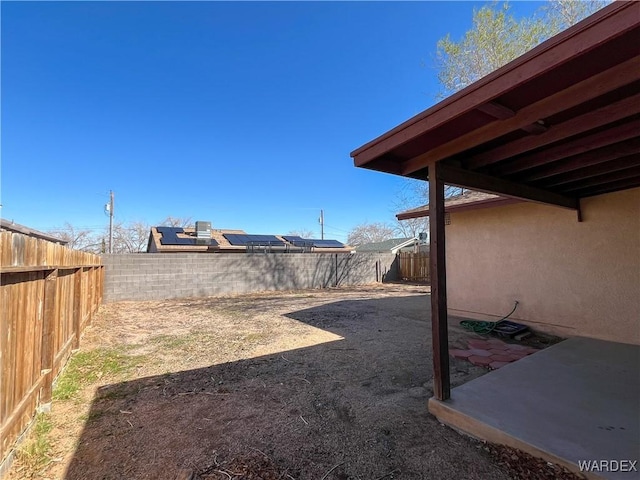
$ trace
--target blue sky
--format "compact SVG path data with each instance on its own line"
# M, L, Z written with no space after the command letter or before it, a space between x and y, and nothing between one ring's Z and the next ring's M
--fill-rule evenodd
M392 221L398 193L406 183L402 178L355 168L348 153L435 103L438 85L433 61L437 40L449 32L457 39L471 26L472 10L483 2L1 2L2 51L1 216L44 231L68 222L79 227L102 229L109 221L103 211L110 189L116 193L116 221L145 221L153 224L169 215L211 221L215 228L239 228L251 233L277 234L302 229L319 232L319 211L325 209L325 236L345 241L348 230L362 222ZM512 5L516 14L530 14L540 3L517 2Z

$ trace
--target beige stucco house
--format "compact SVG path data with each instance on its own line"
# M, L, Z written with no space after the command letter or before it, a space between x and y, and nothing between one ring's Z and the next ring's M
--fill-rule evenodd
M446 256L448 309L449 315L495 321L510 311L517 299L519 306L511 318L534 329L564 337L583 336L640 345L640 330L637 323L640 318L640 187L587 198L582 200L582 222L578 222L575 212L546 205L515 201L494 195L477 192L469 192L445 201L445 210L449 216L449 223L446 227L447 247ZM428 205L398 214L399 220L429 215Z

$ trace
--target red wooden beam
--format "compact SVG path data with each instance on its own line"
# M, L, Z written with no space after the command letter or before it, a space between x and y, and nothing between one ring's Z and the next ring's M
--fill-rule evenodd
M583 190L588 187L599 186L633 178L640 177L640 167L634 167L593 177L579 181L563 186L562 189L565 192L573 192Z
M490 150L466 159L464 163L467 168L474 169L486 164L498 162L550 144L560 140L592 130L628 117L640 112L640 93L614 103L592 111L551 127L544 133L534 136L527 137L504 144Z
M445 183L440 174L440 164L435 164L429 167L429 202L430 208L429 212L430 244L431 312L434 378L434 397L439 400L446 400L450 398L450 389L447 310L446 272L445 231L445 216L444 193Z
M488 102L477 107L477 110L490 116L495 119L499 119L502 120L514 117L516 112L509 108L497 102Z
M519 110L514 117L499 121L495 121L458 137L451 141L447 142L405 162L402 171L404 175L420 169L432 162L446 158L482 144L506 134L530 125L538 121L578 105L631 83L640 79L640 57L635 57L601 73L588 78L554 94ZM491 159L466 165L471 169L490 164Z
M584 168L580 168L570 172L554 176L542 181L539 186L543 188L547 188L561 185L593 177L604 174L618 171L633 167L640 166L640 150L635 154L610 161L604 161L601 163Z
M503 196L545 204L553 205L574 210L578 208L578 199L526 185L513 182L497 177L482 174L463 169L442 164L443 165L439 165L441 174L446 184L461 187L469 188L473 190L489 193L499 194Z
M381 157L363 166L363 168L394 174L400 175L402 167L401 161L391 158L383 158Z
M616 182L606 184L596 187L590 187L585 189L578 192L581 197L585 197L598 195L617 191L631 188L640 187L640 177L630 178Z
M497 165L492 168L492 174L500 176L513 174L547 164L551 162L583 153L602 147L637 137L640 127L640 120L636 119L620 125L599 132L588 136L585 136L564 142L552 147L526 155L503 165Z
M526 126L521 128L523 130L533 135L538 135L543 133L547 131L549 129L546 125L543 120L539 120L539 121Z
M489 102L478 107L477 110L490 116L495 119L504 120L514 117L517 113L515 111L495 101L493 102ZM543 133L548 130L543 121L539 121L522 127L523 130L534 135L537 135Z
M602 163L634 154L640 151L640 138L635 138L621 143L617 143L603 148L597 149L578 155L542 166L531 172L528 172L520 177L520 180L526 182L543 179L571 172L594 165L598 165Z

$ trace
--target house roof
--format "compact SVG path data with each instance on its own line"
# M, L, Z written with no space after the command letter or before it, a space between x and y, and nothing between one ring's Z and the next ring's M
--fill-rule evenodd
M430 167L438 163L439 178L445 183L509 197L579 209L579 198L640 186L640 30L640 2L615 2L499 69L354 151L351 155L356 166L423 180L428 179Z
M379 242L375 242L363 244L354 248L358 252L386 252L396 250L414 244L416 240L415 238L397 238Z
M45 240L63 245L67 245L68 241L52 235L42 232L20 224L10 221L4 219L0 219L0 230L5 230L23 234L28 236Z
M462 194L447 198L445 201L445 212L455 212L506 205L520 202L520 200L482 192L470 191L466 191ZM398 220L406 220L416 218L427 217L429 214L429 204L422 206L399 213L396 216Z

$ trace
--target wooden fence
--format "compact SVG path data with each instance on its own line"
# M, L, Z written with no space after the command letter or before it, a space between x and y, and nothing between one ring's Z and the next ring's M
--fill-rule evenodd
M2 231L0 237L0 462L4 461L15 442L32 420L38 408L52 401L52 383L67 361L73 349L78 349L81 334L102 302L103 270L99 256L70 249L58 244L17 233Z
M419 252L415 253L411 252L400 252L398 255L399 259L400 277L402 280L420 282L430 282L429 253L425 252Z

